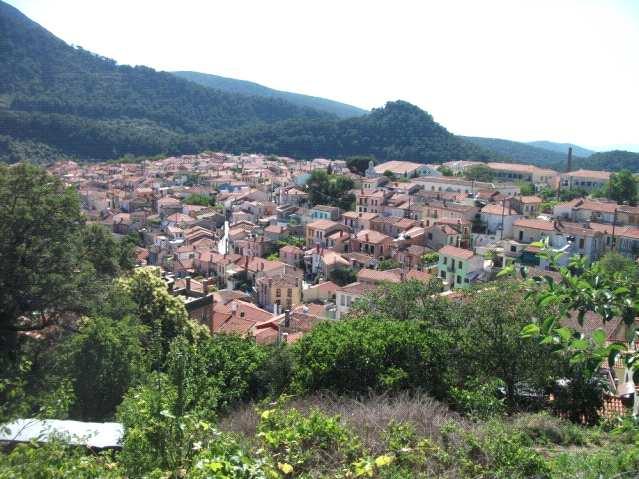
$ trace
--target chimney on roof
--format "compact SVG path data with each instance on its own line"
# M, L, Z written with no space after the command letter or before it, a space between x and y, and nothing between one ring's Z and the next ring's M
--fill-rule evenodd
M284 313L284 326L285 328L289 328L290 327L291 313L291 312L288 308Z
M188 292L192 291L191 290L191 278L190 276L186 276L185 278L186 290Z
M567 164L566 171L567 173L571 172L572 168L572 147L569 147L568 151Z

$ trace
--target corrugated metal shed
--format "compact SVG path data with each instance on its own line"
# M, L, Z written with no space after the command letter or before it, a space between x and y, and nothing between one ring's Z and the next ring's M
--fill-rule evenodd
M48 442L54 439L58 439L70 445L79 445L97 449L112 448L120 448L123 435L123 426L119 423L103 423L62 420L18 419L10 423L0 425L0 442Z

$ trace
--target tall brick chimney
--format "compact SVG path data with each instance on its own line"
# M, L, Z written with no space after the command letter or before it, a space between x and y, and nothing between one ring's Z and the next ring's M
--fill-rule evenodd
M568 151L567 164L566 171L567 173L571 172L572 168L572 147L569 147Z

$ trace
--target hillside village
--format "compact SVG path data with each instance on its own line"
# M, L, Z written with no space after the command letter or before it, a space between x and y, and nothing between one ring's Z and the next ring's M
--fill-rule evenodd
M559 172L524 164L486 163L494 178L491 182L464 179L464 173L479 162L459 161L433 165L394 160L375 165L372 160L362 175L351 172L345 161L322 159L301 162L287 157L207 153L138 163L80 164L70 161L54 163L48 170L79 190L87 219L112 229L114 235L132 235L136 242L136 264L158 266L169 290L183 299L190 316L217 333L240 333L264 344L296 341L322 320L342 318L358 298L375 290L381 283L441 280L441 295L456 295L454 291L494 280L503 267L514 264L545 270L550 265L541 253L542 245L562 254L561 265L578 255L593 263L611 249L634 259L639 253L639 207L586 197L548 203L535 194L522 195L521 188L549 191L577 190L587 193L606 185L610 172L578 170ZM351 179L353 205L349 210L311 201L306 183L314 169ZM443 166L454 176L442 176Z

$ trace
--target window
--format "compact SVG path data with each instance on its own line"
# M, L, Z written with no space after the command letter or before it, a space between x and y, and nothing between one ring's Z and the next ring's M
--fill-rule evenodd
M443 259L443 264L446 265L447 265L448 259L448 258L444 256Z
M442 270L440 273L441 278L445 279L446 277L446 271Z
M582 249L583 249L585 244L585 240L582 238L580 238L579 241L579 248Z
M520 243L523 239L523 231L519 231L519 234L518 236Z
M345 297L344 295L340 295L340 304L341 306L345 306Z
M289 288L287 290L287 297L290 298L292 297L292 290L293 289Z
M457 283L460 284L461 284L461 276L459 275L457 275Z
M276 297L280 298L279 297L281 296L281 292L280 288L277 288L276 291Z
M461 270L463 267L462 261L460 261L458 262L458 266Z
M511 245L510 247L510 251L512 252L516 252L517 250L516 246L515 245Z

